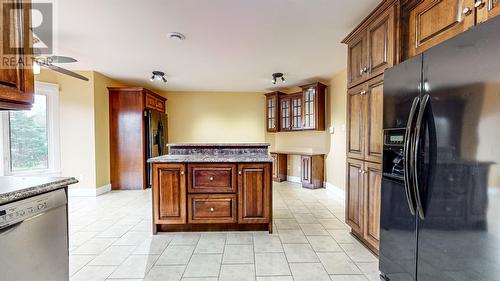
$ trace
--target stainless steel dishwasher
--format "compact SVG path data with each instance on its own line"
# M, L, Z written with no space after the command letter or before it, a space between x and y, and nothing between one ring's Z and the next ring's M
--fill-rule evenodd
M69 279L68 250L67 198L65 188L0 206L0 280L16 280L29 281L34 280L39 281L43 280L52 281Z

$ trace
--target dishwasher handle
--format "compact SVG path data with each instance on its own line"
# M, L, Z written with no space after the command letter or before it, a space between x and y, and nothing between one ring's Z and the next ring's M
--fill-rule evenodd
M21 221L13 224L7 225L0 227L0 237L1 237L14 230L21 225L24 221Z

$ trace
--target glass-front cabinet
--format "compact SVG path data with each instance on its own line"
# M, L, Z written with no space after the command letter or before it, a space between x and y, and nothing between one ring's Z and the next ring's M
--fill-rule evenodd
M279 108L278 106L279 96L283 94L279 92L274 92L266 94L266 127L268 132L277 132L279 127Z
M325 130L325 95L326 85L322 84L318 82L302 86L302 91L297 93L289 94L285 94L281 92L272 92L266 94L266 127L268 132L274 132L308 130Z
M303 91L303 99L302 118L303 116L302 129L305 130L325 130L325 95L326 85L319 83L315 83L307 85L301 87Z

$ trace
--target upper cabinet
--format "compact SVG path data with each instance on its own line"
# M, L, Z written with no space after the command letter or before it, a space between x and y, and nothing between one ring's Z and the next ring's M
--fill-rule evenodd
M279 92L274 92L266 94L266 127L268 132L280 132L306 130L325 130L325 98L327 86L319 82L301 86L302 92L291 94L286 94Z
M500 0L477 0L479 1L475 1L474 7L475 6L477 10L477 21L478 23L483 22L490 18L491 18L500 14Z
M376 17L371 17L362 24L342 42L348 44L348 88L352 87L381 74L385 69L394 65L396 56L395 54L396 46L395 34L396 34L395 22L396 6L392 4L376 14Z
M423 0L409 12L409 44L408 51L409 57L414 56L433 46L438 44L466 30L475 24L474 17L475 19L474 0Z
M500 14L500 0L423 0L419 1L413 0L405 3L402 9L405 16L401 20L406 23L401 33L407 45L407 50L405 50L406 58L414 56L446 40L451 38L475 25L485 21Z
M9 4L2 2L0 9L0 14L3 21L2 23L0 45L0 56L3 62L0 68L0 110L13 110L30 109L34 101L34 75L31 67L32 63L32 47L31 16L30 3L27 1L13 1ZM7 65L4 64L7 60Z
M279 97L284 93L278 92L274 92L266 94L266 127L268 132L274 132L278 131L279 127L279 109L278 105L279 101Z
M307 130L325 130L325 94L326 86L320 83L308 84L310 85L300 86L303 90L302 123L302 129Z

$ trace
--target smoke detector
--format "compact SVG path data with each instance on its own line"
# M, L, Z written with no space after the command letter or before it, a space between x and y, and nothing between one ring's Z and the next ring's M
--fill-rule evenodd
M178 41L182 41L186 39L185 35L181 34L183 33L175 32L170 32L169 34L168 32L168 37L173 40Z

